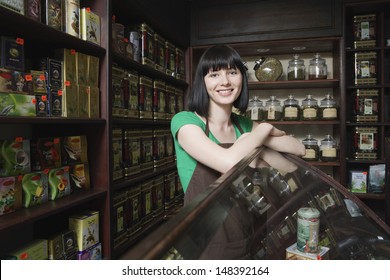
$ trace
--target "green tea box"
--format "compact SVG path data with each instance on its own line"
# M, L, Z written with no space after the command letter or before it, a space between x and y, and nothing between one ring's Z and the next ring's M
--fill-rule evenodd
M30 95L17 93L4 93L0 92L0 116L15 116L36 117L36 99L34 95Z
M98 87L94 87L90 86L89 89L88 110L88 114L89 118L99 118L100 114L100 104L99 99L100 101L99 94L100 96L100 91Z
M0 177L4 177L17 175L24 174L31 172L31 165L30 144L30 140L18 137L13 140L0 140Z
M84 40L91 42L95 44L100 45L100 16L92 11L89 7L85 7L81 9L81 21L80 28L81 38Z
M62 101L62 108L63 116L66 117L71 118L75 118L79 117L79 101L78 86L75 84L70 84L72 85L65 86L65 89Z
M56 49L55 52L55 59L56 59L62 62L63 66L62 80L64 84L64 86L76 85L78 83L77 78L78 78L77 71L77 51L73 49L62 48L60 49Z
M80 1L78 0L64 0L63 5L63 17L64 29L63 31L71 35L76 37L80 37L80 21L79 23L80 15Z
M8 259L21 260L47 260L48 258L48 244L47 239L35 239L26 245L20 248L6 254L6 258Z
M79 84L78 86L77 84L78 97L79 117L84 118L88 118L89 116L89 104L90 94L90 90L89 86Z
M33 172L18 177L19 180L21 180L23 192L22 199L23 203L23 207L27 208L42 204L48 201L48 170Z
M99 211L84 211L77 214L73 215L69 217L69 229L74 231L76 236L76 240L78 247L78 251L83 251L91 247L99 242Z

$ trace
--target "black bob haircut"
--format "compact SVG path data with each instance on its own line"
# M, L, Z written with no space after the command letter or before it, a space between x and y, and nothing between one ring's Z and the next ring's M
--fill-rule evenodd
M237 108L240 113L244 113L247 109L249 97L247 69L239 54L232 47L222 44L218 44L206 50L202 55L199 61L195 74L192 90L188 100L188 109L199 114L199 115L208 118L209 96L205 85L204 78L208 73L210 69L217 71L221 69L238 69L241 73L243 78L242 83L242 89L240 94L233 104L234 107Z

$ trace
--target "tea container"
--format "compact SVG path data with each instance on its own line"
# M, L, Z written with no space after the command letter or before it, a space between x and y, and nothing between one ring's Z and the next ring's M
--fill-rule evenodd
M335 100L330 94L326 94L324 100L323 98L320 102L319 115L320 119L325 120L336 120L338 117L338 106Z
M304 144L305 148L305 155L301 158L304 159L306 161L318 161L319 159L319 149L318 140L314 138L313 138L311 134L306 135L308 136L301 142Z
M275 96L270 96L270 99L266 101L265 116L266 120L271 121L276 121L281 120L282 116L282 109L281 102L278 100L277 100Z
M377 89L357 89L354 93L354 102L352 103L353 119L357 122L377 122L378 120L379 94Z
M308 94L304 100L302 101L301 112L302 116L302 120L316 120L318 117L318 101L311 96L313 95Z
M377 159L378 155L377 151L378 151L378 127L355 127L353 139L353 152L354 150L353 157L356 159L366 159L370 160L373 159Z
M293 121L298 120L299 120L300 112L299 104L298 100L295 99L293 95L289 95L288 100L287 98L284 102L283 109L283 120Z
M325 59L321 58L319 53L316 53L313 59L310 60L309 69L309 77L308 75L309 80L322 79L326 79L327 77L327 65Z
M293 59L289 61L289 63L287 71L287 76L288 80L305 80L305 74L306 76L305 69L304 60L300 59L298 54L293 55Z
M251 119L251 120L260 121L264 119L264 107L262 101L257 97L259 96L255 96L249 101L248 112L248 117L252 118Z
M338 149L336 143L336 142L331 135L327 134L323 140L321 140L320 153L320 157L321 161L326 162L336 161L338 158Z

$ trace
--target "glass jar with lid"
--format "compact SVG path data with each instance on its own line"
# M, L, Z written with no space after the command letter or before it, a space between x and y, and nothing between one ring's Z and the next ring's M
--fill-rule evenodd
M309 69L309 77L308 75L309 80L320 79L326 79L327 77L327 65L325 59L321 58L319 53L316 53L313 59L310 60Z
M289 63L287 71L287 76L288 80L305 80L305 69L304 60L300 59L298 54L294 54L293 59L289 61Z
M299 104L298 100L295 99L293 95L289 95L288 99L285 100L283 104L283 119L289 121L299 120L300 113L299 110Z
M316 120L318 117L318 101L311 96L313 95L308 94L304 100L302 100L301 112L302 114L302 120Z
M281 102L275 98L277 97L275 96L270 96L270 99L266 101L265 112L265 119L269 121L276 121L281 120L282 116L282 109Z
M306 161L318 161L319 159L319 149L318 140L314 138L313 138L311 134L306 135L308 136L301 142L304 144L306 152L304 156L301 158L304 159Z
M259 96L255 96L251 99L250 99L247 112L247 116L252 119L250 120L260 121L264 119L264 109L263 102L257 97Z
M320 153L320 160L324 162L328 162L335 161L338 159L338 150L336 142L330 134L327 134L323 140L321 140Z
M319 118L323 120L336 120L338 117L338 106L335 100L330 94L326 94L324 99L323 99L320 101Z

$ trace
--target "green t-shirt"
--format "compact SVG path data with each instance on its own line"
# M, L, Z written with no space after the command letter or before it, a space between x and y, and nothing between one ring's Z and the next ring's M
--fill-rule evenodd
M197 162L195 159L185 152L178 142L176 137L177 133L181 127L187 124L191 124L199 126L204 132L206 128L205 123L193 112L183 111L178 113L172 118L171 123L171 132L173 136L176 156L178 173L184 192L186 191L196 166ZM233 113L236 121L241 127L244 133L252 131L252 120L246 117ZM220 144L218 140L209 132L209 138L216 143ZM236 125L234 125L237 138L241 136L241 133Z

